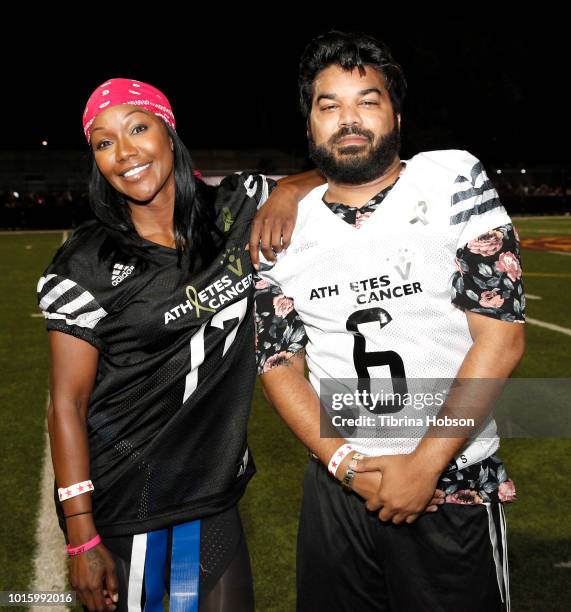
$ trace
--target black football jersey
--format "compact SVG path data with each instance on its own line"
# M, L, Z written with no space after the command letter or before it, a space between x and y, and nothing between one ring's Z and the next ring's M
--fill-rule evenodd
M151 262L145 267L132 260L113 261L111 256L102 259L98 256L107 231L96 222L76 233L58 253L38 283L38 299L49 329L71 334L93 344L100 352L96 382L89 404L87 422L95 525L102 537L145 532L217 513L238 502L255 469L247 444L247 424L255 377L252 265L246 247L250 225L258 205L264 201L274 183L260 175L235 174L224 179L214 194L217 223L224 235L224 244L213 263L191 275L187 258L177 267L177 251L145 240ZM62 508L55 496L60 525L65 532Z

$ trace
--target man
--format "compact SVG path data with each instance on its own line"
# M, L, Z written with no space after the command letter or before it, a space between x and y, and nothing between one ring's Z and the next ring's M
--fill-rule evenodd
M331 32L315 39L307 46L300 64L300 97L307 124L310 155L328 183L313 190L301 203L292 242L273 267L264 262L257 285L258 364L265 392L287 424L314 455L306 471L298 540L298 610L378 610L509 610L508 574L503 503L516 495L502 463L494 454L499 445L494 421L488 417L499 387L492 381L507 378L523 354L524 299L517 235L480 162L466 151L435 151L418 154L404 163L399 159L401 108L406 86L402 71L385 46L368 36ZM344 439L323 436L320 383L359 378L359 390L370 390L371 378L389 373L395 390L413 390L419 379L451 380L439 416L474 414L476 426L458 429L410 426L407 435L390 435L377 425L369 435L359 436L362 428L341 427ZM410 413L410 406L382 403L369 408L375 417ZM446 499L437 501L435 489L444 490ZM304 356L309 369L309 382L304 377Z

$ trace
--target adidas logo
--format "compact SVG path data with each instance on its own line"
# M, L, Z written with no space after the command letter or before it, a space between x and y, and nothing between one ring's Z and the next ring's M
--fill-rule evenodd
M122 264L116 263L113 268L112 275L112 285L116 286L131 274L134 270L134 266L132 264L131 266Z

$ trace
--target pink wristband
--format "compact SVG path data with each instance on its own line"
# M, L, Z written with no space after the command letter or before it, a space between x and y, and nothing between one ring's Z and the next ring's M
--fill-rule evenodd
M68 544L66 547L67 553L71 556L78 555L98 545L101 541L100 535L96 535L96 536L87 542L81 545L76 547L72 547Z
M338 448L332 456L329 462L328 470L334 477L336 474L336 472L339 465L342 462L346 455L353 451L355 449L349 444L344 444Z

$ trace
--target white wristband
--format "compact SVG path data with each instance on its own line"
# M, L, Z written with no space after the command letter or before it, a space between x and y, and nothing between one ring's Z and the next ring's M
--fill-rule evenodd
M336 476L336 472L338 467L343 460L346 456L348 454L354 450L351 444L342 444L333 454L329 462L328 467L328 471L334 476Z
M82 482L71 485L68 487L58 488L58 495L60 501L64 501L71 498L81 494L90 492L94 490L94 488L91 480L87 480Z

